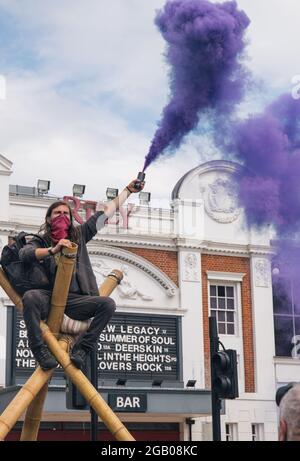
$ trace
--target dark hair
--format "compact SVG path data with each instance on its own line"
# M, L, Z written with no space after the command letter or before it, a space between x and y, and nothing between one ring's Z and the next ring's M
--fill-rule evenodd
M39 234L42 234L44 238L51 241L51 227L49 221L48 223L48 218L50 218L53 210L58 207L62 205L66 206L69 210L70 214L70 223L71 221L70 227L68 231L68 237L72 242L77 243L78 243L79 239L79 233L78 229L74 225L73 213L69 203L65 202L67 201L60 200L51 204L46 213L45 220L45 221L39 230Z
M296 383L294 382L292 382L288 384L277 389L275 398L277 406L281 406L280 405L282 399L289 390L293 388Z

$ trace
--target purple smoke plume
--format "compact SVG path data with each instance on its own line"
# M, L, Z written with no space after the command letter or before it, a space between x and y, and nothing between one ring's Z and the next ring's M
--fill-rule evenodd
M300 323L291 319L300 314L300 200L300 100L293 99L292 95L287 94L282 96L268 107L263 114L250 117L245 121L236 125L233 130L233 137L231 148L234 148L237 158L242 161L245 168L238 173L239 193L239 201L244 208L249 225L263 226L270 223L275 227L277 235L275 244L277 248L277 254L273 261L273 266L276 270L273 274L273 284L276 343L276 355L290 355L293 344L300 333Z
M238 10L236 1L230 1L220 4L213 4L206 0L176 0L167 2L163 10L158 12L155 22L162 34L168 45L167 58L171 68L170 81L171 96L170 101L163 111L162 117L146 158L143 171L166 149L178 147L186 134L196 127L201 111L213 108L219 113L230 113L236 103L240 101L244 92L245 80L245 70L241 64L241 59L245 46L244 33L250 22L245 13Z
M264 113L250 116L247 120L233 123L231 117L226 126L220 122L232 115L236 104L240 102L245 90L248 75L242 64L242 60L245 47L245 32L250 22L245 13L238 10L236 1L230 1L220 4L213 4L206 0L176 0L167 2L163 10L159 11L155 22L167 43L167 59L170 66L170 101L164 109L156 132L145 160L143 171L160 155L179 146L186 134L197 127L201 115L208 113L212 115L210 127L216 142L230 158L232 154L245 166L237 174L240 204L244 207L248 225L261 227L271 223L277 231L278 254L272 263L280 268L280 276L274 276L274 294L280 301L279 314L284 313L289 304L300 316L300 246L299 241L300 209L300 100L293 99L292 95L284 95L267 107ZM285 330L283 317L279 317L276 328L286 337L291 334ZM275 314L277 308L275 302L274 306Z
M300 224L300 184L299 180L300 172L300 101L293 99L291 95L283 95L268 107L263 114L250 117L245 121L236 125L233 131L233 147L238 158L246 168L239 175L238 180L240 187L240 201L246 211L246 215L250 225L274 224L280 238L292 236Z

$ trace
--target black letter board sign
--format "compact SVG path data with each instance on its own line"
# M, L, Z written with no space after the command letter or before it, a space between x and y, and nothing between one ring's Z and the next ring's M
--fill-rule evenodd
M98 373L100 378L116 379L120 378L144 380L158 378L168 380L179 380L179 373L178 352L179 348L178 339L178 317L152 315L115 314L109 323L100 335L98 343ZM16 348L16 376L26 376L31 374L35 367L35 361L28 345L27 334L23 317L18 312L17 317ZM63 376L63 370L59 367L55 372L56 377Z
M175 380L179 379L178 346L178 318L166 316L156 316L125 314L115 314L105 329L100 335L98 345L99 377L115 378L138 379L142 380L147 379L159 378L167 380Z

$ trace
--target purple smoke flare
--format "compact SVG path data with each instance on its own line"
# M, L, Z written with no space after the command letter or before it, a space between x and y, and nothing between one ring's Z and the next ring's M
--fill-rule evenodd
M289 94L284 94L274 101L267 110L267 111L277 118L281 126L283 131L286 135L288 139L291 149L295 149L300 148L300 104L299 99L295 99Z
M278 268L281 274L273 277L274 308L275 313L283 315L290 306L289 316L294 312L300 315L300 246L299 241L300 229L300 100L293 99L291 95L286 94L281 96L267 108L263 114L249 117L246 121L237 124L232 131L233 139L230 147L234 149L237 157L246 166L238 172L239 194L240 203L244 207L248 223L252 225L260 226L271 224L275 227L277 234L277 244L278 253L272 264ZM300 333L297 329L292 331L287 327L288 319L279 315L275 320L276 339L278 348L277 353L286 355L296 335ZM280 345L281 340L286 345L283 351Z
M275 295L279 291L286 296L287 300L292 297L293 308L296 314L300 316L300 286L299 282L300 266L300 249L299 242L285 241L281 240L280 243L277 254L273 261L273 265L278 271L278 275L273 276L274 289ZM292 293L291 290L291 285L292 287Z
M158 12L155 22L162 34L168 45L167 58L171 68L171 97L170 101L163 111L162 117L146 158L143 171L161 154L168 148L173 149L179 146L185 135L195 128L199 120L199 113L211 108L215 109L220 113L230 113L236 103L240 101L244 92L245 78L246 72L241 63L241 59L245 46L244 33L250 22L245 13L238 10L236 1L231 1L220 4L213 4L206 0L175 0L167 2L163 10Z
M288 302L300 315L300 179L300 100L293 99L291 95L283 95L274 102L261 114L251 116L245 121L232 123L231 116L236 105L243 96L248 75L242 63L245 47L245 32L250 22L245 13L238 10L236 1L231 1L220 4L213 4L206 0L176 0L167 2L163 10L159 11L155 21L168 45L166 56L171 69L170 74L170 99L162 114L158 127L146 158L143 171L159 156L171 151L180 145L185 135L198 126L201 115L211 114L210 128L217 144L223 147L223 151L231 158L232 153L245 166L237 174L240 204L244 207L248 225L263 226L272 224L277 232L278 254L274 262L280 266L281 275L278 279L274 278L274 294L281 300L279 309L285 309ZM286 332L280 317L277 324L286 337Z
M230 147L235 149L237 158L247 167L239 173L238 180L240 187L240 200L245 209L247 218L250 225L274 224L280 237L291 236L300 224L300 184L299 180L300 170L299 130L300 116L300 102L293 99L291 95L283 95L266 109L265 113L250 117L246 120L236 125L233 131L234 142Z

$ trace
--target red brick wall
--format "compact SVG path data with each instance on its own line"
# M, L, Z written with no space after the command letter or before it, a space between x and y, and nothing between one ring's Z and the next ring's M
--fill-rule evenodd
M140 248L124 247L123 249L130 252L134 253L139 256L143 257L161 270L178 286L178 255L176 251L171 251L159 250Z
M255 392L254 369L253 332L251 296L250 273L250 262L249 258L235 257L228 256L208 255L203 254L202 257L202 279L203 301L203 316L204 338L205 367L206 373L205 380L207 388L210 388L210 352L209 333L208 310L208 294L207 290L208 284L206 271L234 272L241 273L245 273L241 286L242 319L244 355L245 375L245 392Z

